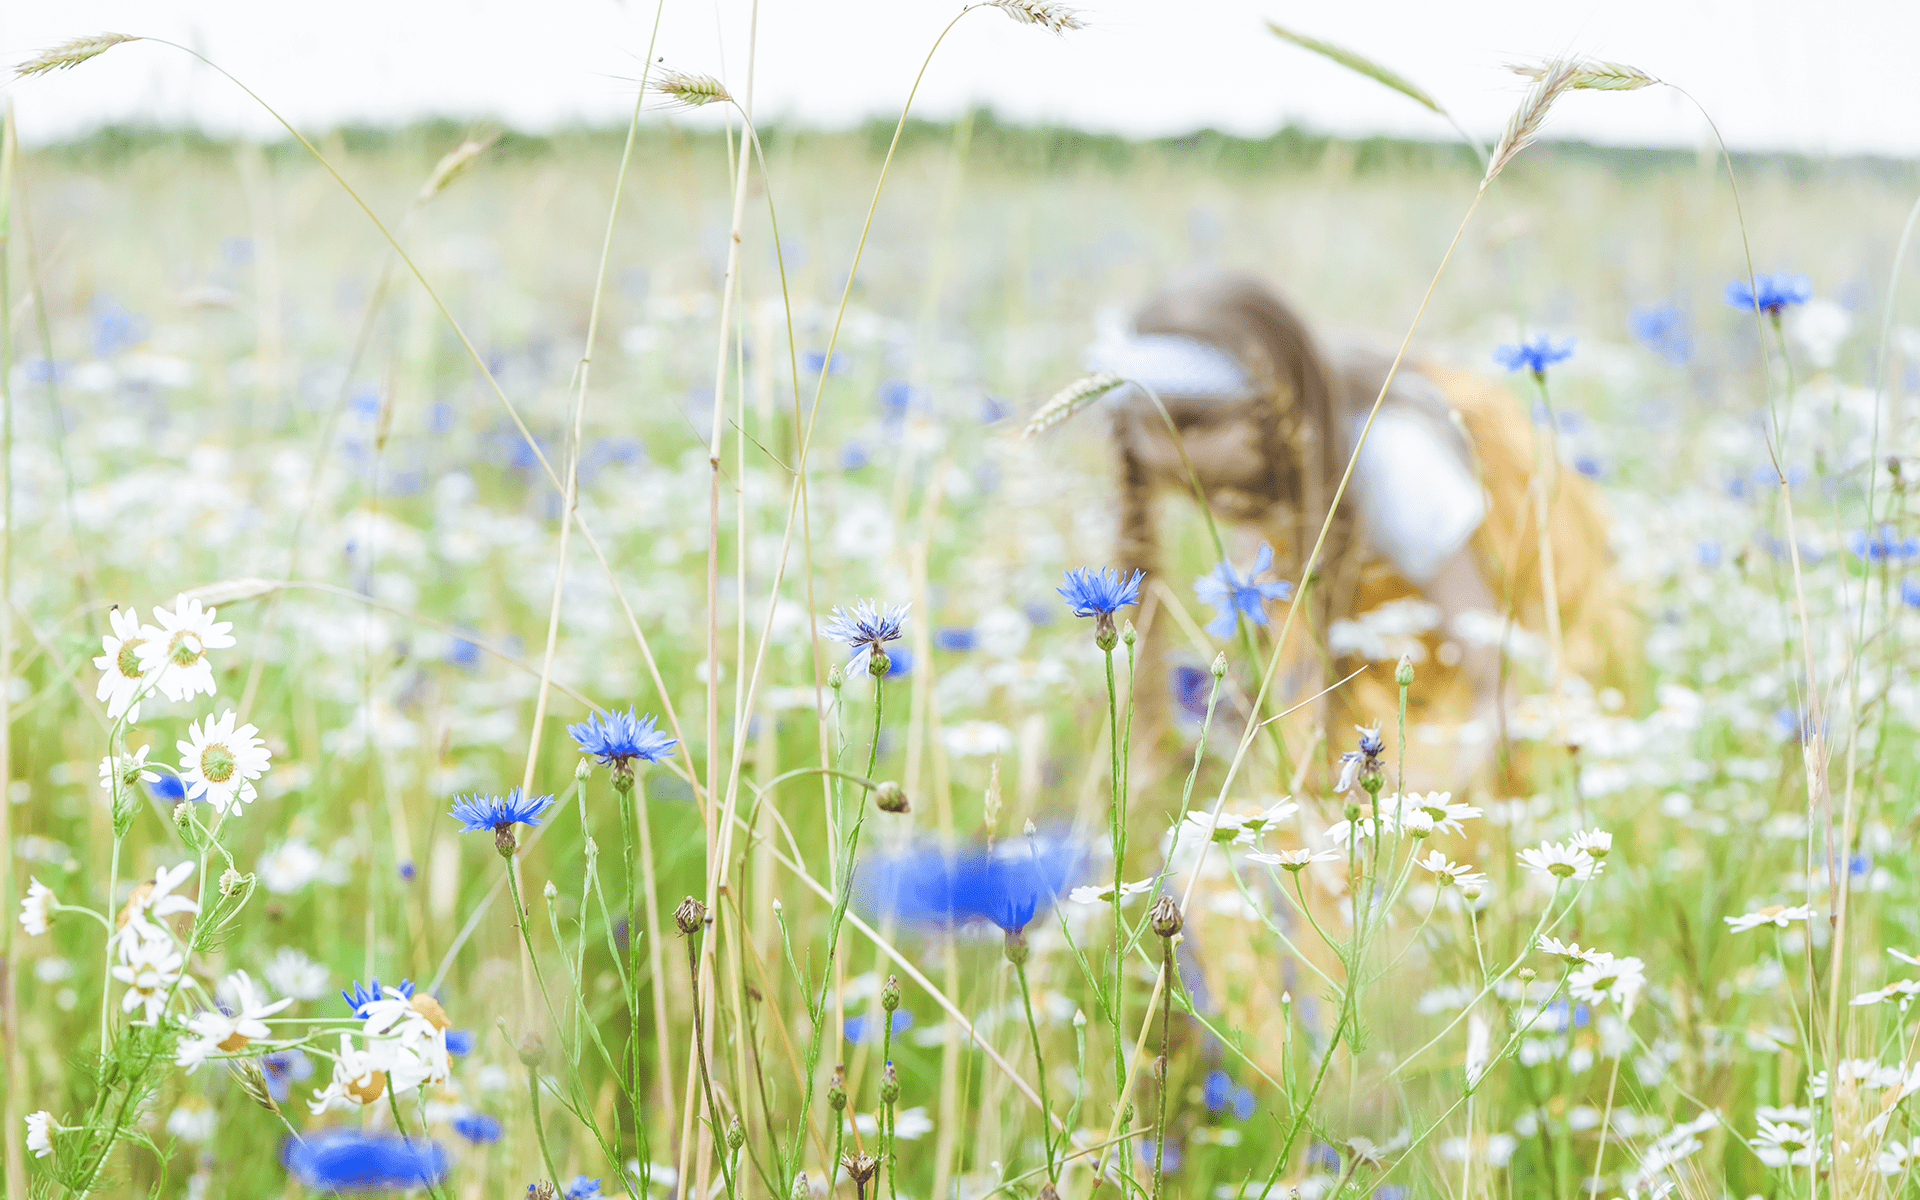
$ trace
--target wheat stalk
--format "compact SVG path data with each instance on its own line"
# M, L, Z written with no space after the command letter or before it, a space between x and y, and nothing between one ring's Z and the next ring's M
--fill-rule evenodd
M1057 34L1085 27L1085 22L1074 9L1053 0L986 0L987 6L998 8L1018 23L1041 26Z
M1586 60L1568 63L1574 73L1567 87L1571 89L1602 90L1635 90L1660 83L1659 79L1629 65L1605 60ZM1553 64L1509 64L1508 69L1514 73L1538 82L1547 75Z
M69 69L102 53L118 44L140 39L135 36L116 33L104 33L75 39L44 51L16 67L16 76L23 77L43 74L58 70Z
M1347 48L1291 30L1269 20L1268 27L1275 35L1302 48L1327 58L1338 64L1378 82L1410 98L1432 111L1444 115L1445 111L1426 91L1399 74Z
M1103 372L1081 378L1059 391L1037 410L1022 431L1022 438L1030 438L1064 421L1102 396L1120 386L1125 382L1120 376Z
M1508 162L1535 139L1552 104L1563 92L1572 88L1579 69L1579 65L1562 59L1545 65L1509 121L1491 157L1481 185L1483 190L1495 178Z
M483 140L470 137L440 159L419 192L417 199L421 202L429 200L449 186L469 169L478 158L497 141L497 135Z
M710 75L688 73L670 69L662 69L652 89L670 100L689 107L695 107L717 102L732 102L733 98L724 85Z

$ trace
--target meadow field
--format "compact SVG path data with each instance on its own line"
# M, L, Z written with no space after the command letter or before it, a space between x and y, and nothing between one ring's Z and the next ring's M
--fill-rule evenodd
M652 103L639 127L539 136L445 125L326 131L262 146L137 127L5 154L5 719L8 1194L226 1198L405 1190L436 1196L1268 1197L1897 1196L1920 1190L1914 997L1920 990L1920 881L1914 868L1920 529L1911 508L1920 323L1898 309L1915 165L1749 155L1698 154L1531 144L1488 187L1420 318L1414 354L1506 380L1564 467L1598 484L1635 653L1614 679L1551 678L1543 631L1513 630L1506 763L1399 800L1402 751L1441 734L1337 697L1270 738L1251 728L1286 603L1218 640L1191 585L1220 558L1194 503L1169 496L1163 576L1105 648L1057 592L1068 570L1117 564L1114 458L1097 410L1025 438L1031 414L1084 372L1083 350L1172 271L1213 264L1265 277L1321 326L1399 346L1486 172L1468 146L1207 134L1147 143L970 118L904 125L865 231L894 128L765 129L741 190L737 129L692 128ZM1398 610L1347 626L1350 667L1417 699L1430 629ZM1540 333L1577 340L1546 405L1494 349ZM1811 296L1772 319L1723 299L1751 270L1807 276ZM836 614L880 626L909 604L881 677L831 637ZM1138 673L1131 625L1152 615L1169 647L1154 675ZM1378 721L1385 749L1341 785L1342 757ZM1173 715L1141 734L1130 714L1151 688ZM1245 564L1259 540L1227 530L1227 558Z

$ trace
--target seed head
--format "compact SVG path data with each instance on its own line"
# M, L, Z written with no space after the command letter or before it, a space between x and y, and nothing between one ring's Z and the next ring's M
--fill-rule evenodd
M1057 34L1086 27L1085 23L1075 10L1053 0L987 0L990 6L999 8L1018 23L1039 26Z
M1110 373L1097 373L1075 381L1059 391L1036 411L1022 432L1022 438L1031 438L1066 420L1106 394L1123 385L1125 381L1120 376ZM1011 4L1001 5L1011 14L1016 6Z
M688 895L674 911L674 919L677 927L684 935L691 936L703 928L708 913L704 903Z
M490 138L484 140L468 138L459 146L450 151L439 160L418 194L417 199L422 202L431 199L445 189L468 170L496 139Z
M1154 932L1163 938L1171 938L1182 931L1183 925L1183 917L1177 902L1169 895L1163 895L1156 899L1149 912L1150 923Z
M858 1188L863 1188L873 1178L878 1166L878 1161L873 1157L864 1153L843 1155L841 1165L848 1173Z
M115 33L106 33L74 39L44 51L16 67L16 75L23 77L37 75L71 68L100 54L118 44L140 39L134 36Z
M653 89L673 103L690 107L695 107L717 102L731 102L733 98L724 86L710 75L688 73L670 69L663 69L654 74Z
M893 814L902 814L910 811L909 801L904 791L897 782L887 781L881 783L875 791L875 804L880 811Z

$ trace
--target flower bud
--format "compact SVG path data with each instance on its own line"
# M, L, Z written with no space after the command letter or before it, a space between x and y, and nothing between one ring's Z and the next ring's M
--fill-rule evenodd
M1033 837L1037 835L1037 827L1032 819L1028 817L1023 824L1023 834L1028 837Z
M558 896L558 890L554 882L548 879L543 888L543 897L550 903Z
M1096 619L1095 641L1098 648L1104 652L1110 652L1118 642L1118 636L1111 613L1099 613Z
M1016 966L1023 966L1028 960L1030 952L1026 936L1023 928L1008 929L1005 934L1004 953L1007 960Z
M704 903L691 896L687 896L675 910L673 915L677 928L685 935L691 936L703 928L707 913Z
M592 773L592 763L590 759L583 757L577 761L574 773L575 781L583 782L590 778Z
M1210 672L1213 678L1218 679L1224 678L1227 672L1227 660L1224 652L1219 652L1211 665Z
M186 846L191 852L200 849L200 840L197 824L193 819L193 805L185 800L176 804L172 812L172 819Z
M529 1031L520 1038L516 1045L516 1052L522 1064L529 1067L537 1067L545 1057L546 1049L543 1037L536 1031Z
M1397 685L1403 689L1410 687L1414 679L1414 668L1411 656L1407 654L1403 654L1396 669L1395 678Z
M1177 903L1171 895L1162 895L1156 899L1149 912L1149 920L1154 933L1164 938L1171 938L1182 931L1183 924L1183 916Z
M511 824L504 822L494 827L496 852L504 859L511 859L517 851L517 841Z
M887 977L881 993L881 1002L883 1010L890 1014L899 1008L901 1001L901 993L897 978L894 974L890 973Z
M1088 1020L1083 1010L1077 1008L1072 1021L1073 1027L1077 1030L1084 1030L1088 1024Z
M1036 1195L1036 1200L1059 1200L1057 1189L1052 1181L1044 1182Z
M1133 623L1129 620L1123 624L1121 632L1121 641L1129 647L1134 647L1139 639Z
M875 678L881 678L888 674L892 665L889 657L882 649L875 647L869 654L867 666L868 673Z
M1519 981L1523 984L1529 984L1538 976L1534 969L1530 967L1522 967L1517 973Z
M736 1117L732 1122L727 1130L726 1139L729 1149L737 1151L742 1147L746 1140L746 1134L740 1120Z
M885 1065L878 1091L879 1099L883 1104L892 1105L899 1099L900 1087L894 1065L890 1059Z
M879 784L874 793L875 804L880 811L893 814L902 814L910 811L909 801L902 787L895 781L886 781Z
M791 1200L810 1200L810 1187L805 1171L796 1174L790 1193Z
M828 674L827 683L830 688L837 692L843 687L844 679L839 665L835 664L830 669Z
M837 1063L830 1078L826 1094L830 1108L837 1113L843 1112L849 1103L846 1088L845 1063Z

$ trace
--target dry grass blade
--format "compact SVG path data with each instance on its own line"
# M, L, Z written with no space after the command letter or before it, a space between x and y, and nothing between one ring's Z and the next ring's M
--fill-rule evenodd
M258 1060L251 1058L233 1058L225 1060L226 1066L243 1092L263 1109L278 1114L280 1110L278 1104L271 1094L270 1089Z
M483 139L469 137L460 145L443 156L436 165L418 194L418 200L424 202L431 199L449 186L470 169L480 156L498 140L496 135Z
M1120 386L1125 382L1120 376L1109 373L1099 373L1081 378L1058 392L1037 410L1022 431L1022 438L1029 438L1063 422L1098 398Z
M116 33L105 33L75 39L44 51L16 67L16 75L22 77L42 74L74 67L121 43L140 39L135 36Z
M988 6L998 8L1019 23L1041 26L1057 34L1085 27L1085 23L1074 9L1051 0L987 0Z
M1562 93L1574 86L1573 81L1578 71L1578 64L1562 60L1546 64L1510 119L1499 143L1491 156L1482 184L1483 189L1495 178L1508 162L1535 139L1551 106Z
M181 593L209 607L224 606L267 595L279 590L285 585L280 581L249 577L241 577L233 579L204 584Z
M1605 60L1588 60L1569 64L1574 72L1568 88L1578 90L1635 90L1660 83L1659 79L1629 65ZM1514 73L1535 81L1543 80L1554 64L1509 64L1508 69Z
M1270 20L1267 26L1276 36L1378 82L1412 99L1435 113L1444 113L1445 109L1424 90L1396 72L1344 47L1288 29Z
M694 74L668 69L661 69L653 85L653 90L674 102L691 107L695 107L717 102L731 102L733 98L724 85L710 75Z

